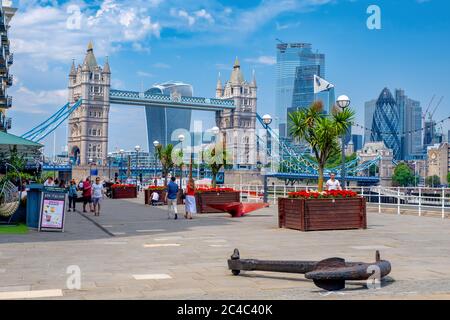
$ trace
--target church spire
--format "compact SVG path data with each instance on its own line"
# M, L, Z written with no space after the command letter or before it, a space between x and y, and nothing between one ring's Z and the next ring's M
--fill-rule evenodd
M110 74L111 72L109 62L109 57L106 57L106 60L104 65L103 72L104 73Z
M72 63L70 73L69 75L72 76L76 76L75 61L75 59L72 59Z
M253 69L252 73L252 77L251 86L256 88L257 84L256 83L256 79L255 70Z
M244 78L241 71L239 62L238 57L236 57L231 75L230 82L234 85L238 85L244 82Z
M83 63L83 67L84 69L86 64L87 66L91 71L98 66L93 50L93 44L91 40L88 45L87 51L84 62Z
M216 89L220 90L218 89L222 90L221 75L220 71L218 74L218 76L216 88Z
M240 68L240 63L238 57L236 56L234 64L234 68Z

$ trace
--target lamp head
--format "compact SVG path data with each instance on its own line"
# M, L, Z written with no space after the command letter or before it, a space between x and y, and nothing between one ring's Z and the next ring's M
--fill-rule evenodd
M265 114L262 118L265 125L269 125L271 124L273 120L271 116L269 114Z
M183 142L185 140L185 136L182 134L181 133L178 137L179 142Z
M160 143L158 142L160 141L155 140L153 143L154 147L158 147Z
M342 109L347 109L345 108L349 107L351 102L349 97L345 95L342 95L338 97L337 101L336 101L338 106Z
M218 135L220 133L220 129L216 126L214 126L211 130L214 135Z

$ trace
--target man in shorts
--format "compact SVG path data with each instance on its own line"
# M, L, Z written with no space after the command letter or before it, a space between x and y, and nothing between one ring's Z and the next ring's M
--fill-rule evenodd
M103 198L104 188L103 184L100 182L100 178L98 176L95 181L95 184L92 185L92 197L94 209L94 215L99 217L100 213L100 206L102 198Z
M94 212L92 204L92 188L89 177L83 182L82 194L83 196L83 212L87 212L86 209L86 205L89 204L90 210L92 212Z

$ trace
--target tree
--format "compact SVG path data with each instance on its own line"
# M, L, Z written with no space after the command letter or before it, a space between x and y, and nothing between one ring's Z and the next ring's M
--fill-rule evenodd
M355 115L354 111L348 108L341 111L334 107L330 115L323 113L323 102L317 101L312 104L310 108L294 111L288 115L291 121L290 132L293 137L307 142L311 147L318 164L318 172L319 176L318 185L319 192L323 191L324 174L324 170L327 163L332 157L339 153L340 149L338 138L347 133L352 124Z
M427 187L436 187L440 185L441 185L440 177L436 175L431 176L427 177L425 182Z
M450 184L450 171L447 175L447 182L449 186Z
M203 158L206 164L210 167L212 175L212 187L215 188L217 184L217 175L222 167L226 166L228 158L228 154L224 148L223 149L223 144L220 142L207 148L203 152Z
M398 164L394 171L392 178L394 186L397 186L406 187L415 183L415 177L413 171L406 163L401 163L399 164Z
M171 144L166 145L168 146L158 145L156 148L156 154L161 164L162 168L162 174L164 178L164 184L166 187L167 183L167 177L169 173L174 167L175 165L173 159L174 146Z

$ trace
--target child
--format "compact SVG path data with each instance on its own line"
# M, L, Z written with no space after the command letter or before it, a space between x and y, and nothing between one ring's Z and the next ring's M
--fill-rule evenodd
M156 205L159 201L159 193L155 191L151 194L151 202L152 206L156 206Z

